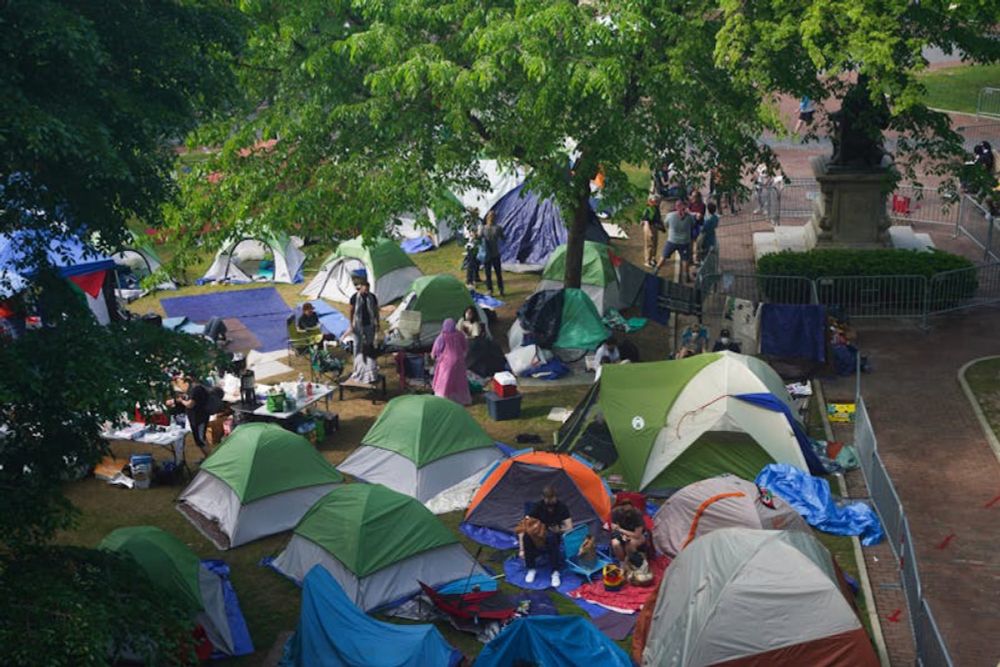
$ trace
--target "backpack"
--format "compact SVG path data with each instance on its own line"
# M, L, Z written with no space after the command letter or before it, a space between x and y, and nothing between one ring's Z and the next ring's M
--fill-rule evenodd
M225 409L224 392L223 388L219 386L215 386L211 387L206 387L208 395L208 399L206 403L206 413L209 415L217 414Z

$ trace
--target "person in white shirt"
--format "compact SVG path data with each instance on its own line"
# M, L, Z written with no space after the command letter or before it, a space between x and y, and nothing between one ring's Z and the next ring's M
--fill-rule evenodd
M618 347L617 340L612 336L607 339L595 352L594 363L596 375L595 376L595 381L600 379L601 371L603 363L618 363L621 359L620 351Z

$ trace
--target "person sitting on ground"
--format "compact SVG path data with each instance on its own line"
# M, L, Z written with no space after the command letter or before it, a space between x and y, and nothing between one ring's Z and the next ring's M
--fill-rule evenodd
M682 359L700 354L705 351L705 344L703 339L699 337L692 337L685 341L675 355L675 359Z
M537 574L536 561L539 554L546 553L552 568L551 583L552 587L557 588L561 585L560 571L563 559L562 546L562 535L572 529L573 522L567 505L558 499L557 492L553 486L549 485L542 490L542 497L528 513L526 517L536 519L547 528L544 545L539 548L530 537L526 538L524 533L519 533L519 556L523 559L527 569L525 580L529 584L533 582Z
M296 329L300 332L310 332L320 327L320 321L313 305L308 302L302 305L301 313L296 322Z
M478 337L484 335L484 327L474 306L470 306L466 308L462 318L458 324L457 328L462 333L470 340Z
M594 359L595 381L600 380L602 368L605 363L617 363L621 361L621 356L617 341L614 336L611 336L603 343L599 346L595 353Z
M686 201L678 200L675 206L675 210L666 217L666 224L668 231L668 239L661 256L654 267L654 274L659 273L660 268L672 257L675 252L680 256L680 271L679 282L690 282L689 268L691 245L691 235L693 224L693 218L688 214Z
M712 348L712 352L729 351L741 353L741 344L731 338L731 332L727 329L721 329L719 338L718 338Z
M625 502L614 509L611 516L611 547L614 558L625 567L627 557L644 546L647 538L642 513L629 502Z
M621 360L623 362L638 363L640 360L640 356L638 348L633 342L625 338L618 346Z

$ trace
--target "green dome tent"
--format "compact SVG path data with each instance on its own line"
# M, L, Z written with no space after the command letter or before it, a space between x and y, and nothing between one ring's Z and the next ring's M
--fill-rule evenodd
M385 305L403 296L410 288L413 281L423 275L410 258L393 240L379 239L371 245L365 245L363 237L359 236L341 243L324 261L318 273L301 293L312 298L322 298L347 304L356 291L353 276L363 270L371 289L381 305Z
M198 473L178 499L178 509L220 549L228 549L293 527L313 503L343 481L343 477L306 439L275 424L250 423L239 426L202 464Z
M298 582L316 565L321 565L334 577L352 602L366 611L417 593L420 581L432 587L484 572L459 543L457 537L436 517L417 500L382 486L358 483L338 487L316 503L297 525L287 547L270 563L274 569Z
M377 483L424 502L490 465L501 457L501 452L472 416L460 405L448 399L430 395L404 395L391 400L362 440L362 446L356 450L338 467L339 471L370 483Z
M130 300L143 296L149 292L141 287L141 281L160 270L162 263L152 243L147 236L131 232L132 243L122 249L111 257L116 266L116 296L123 299ZM177 290L177 284L168 276L164 276L162 281L154 287L158 290Z
M760 359L730 352L700 354L680 360L604 366L601 376L598 401L618 455L614 467L633 488L677 488L727 472L752 481L764 465L775 462L788 463L806 471L811 453L808 442L803 446L804 433L794 414L790 397L778 374Z
M557 351L593 351L609 337L610 331L603 323L602 318L591 299L584 291L574 288L539 291L530 296L518 311L517 318L509 333L509 343L511 351L521 346L525 335L530 333L535 344L542 348Z
M581 288L591 299L599 312L606 313L608 308L620 308L619 283L617 272L611 260L611 250L608 245L592 241L584 241ZM562 244L555 249L544 268L541 281L535 291L563 289L564 279L566 260L566 245Z
M438 274L429 276L422 276L414 280L410 291L387 319L390 327L398 327L406 312L420 313L420 329L418 337L419 343L426 345L431 343L440 332L443 321L449 317L457 321L463 316L466 309L471 306L475 308L482 323L486 326L487 321L485 312L473 300L467 287L454 276L447 274Z
M154 526L138 526L115 529L102 540L98 548L131 556L156 588L183 600L193 619L203 627L207 636L216 649L228 655L242 655L253 651L242 615L237 604L230 603L227 616L226 590L228 586L226 579L202 564L197 555L173 535Z

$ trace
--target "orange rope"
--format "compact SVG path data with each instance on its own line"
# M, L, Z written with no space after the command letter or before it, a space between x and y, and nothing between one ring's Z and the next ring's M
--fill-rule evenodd
M703 501L696 510L689 532L681 548L685 547L693 540L696 535L698 524L703 513L707 510L709 506L716 502L727 498L738 497L745 497L744 492L729 492L710 497Z
M675 437L679 437L680 428L682 423L685 418L698 412L719 401L733 395L725 394L719 396L704 404L683 414L676 424L675 431Z

